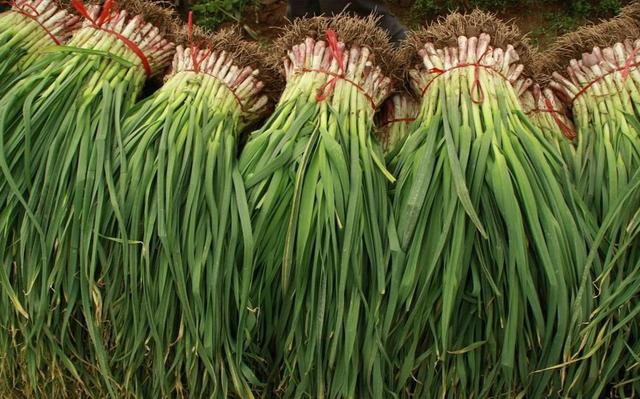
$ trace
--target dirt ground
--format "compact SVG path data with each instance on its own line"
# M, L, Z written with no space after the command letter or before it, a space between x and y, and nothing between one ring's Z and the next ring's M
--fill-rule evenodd
M513 5L503 10L496 11L497 15L504 20L510 20L517 24L523 32L528 33L534 43L543 48L552 42L554 38L588 22L586 19L567 15L566 10L555 1L553 5L548 2L522 2L514 1ZM250 36L259 41L268 42L279 33L286 23L287 0L256 0L256 4L248 7L244 10L241 22ZM408 28L415 28L428 21L437 18L441 15L421 15L412 10L413 0L390 0L385 3L402 21ZM7 7L4 2L0 1L0 11ZM188 1L177 2L187 4ZM176 0L168 2L175 4Z
M542 48L551 43L554 38L588 21L568 16L563 8L557 5L520 5L496 12L499 17L505 20L512 21L524 32L528 33L535 44ZM245 10L242 22L247 30L254 39L267 42L277 35L286 24L287 0L261 0L259 5L249 7ZM400 18L407 27L414 28L430 20L437 19L439 15L420 16L412 11L413 0L387 1L388 7Z

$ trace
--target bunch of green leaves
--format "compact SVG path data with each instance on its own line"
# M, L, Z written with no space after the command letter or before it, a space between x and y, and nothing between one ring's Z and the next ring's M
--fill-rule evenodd
M578 130L577 147L572 167L576 187L599 230L591 249L591 261L584 266L589 276L584 275L580 287L580 296L593 297L593 309L577 313L586 315L572 342L571 355L559 368L566 375L564 392L571 396L594 397L613 395L624 397L636 395L638 391L639 349L636 344L639 330L640 292L637 281L640 270L640 256L638 220L640 173L640 129L637 88L640 77L636 68L625 66L629 56L635 57L634 45L628 42L588 53L581 61L571 61L572 81L554 73L555 86L573 98L573 112ZM590 56L601 60L597 64L587 63Z
M286 90L274 113L264 127L252 135L241 156L240 167L246 181L249 201L253 211L254 235L261 238L256 243L256 301L262 315L263 353L268 354L273 347L270 372L278 390L286 397L383 397L382 357L377 329L380 303L385 289L386 271L387 225L389 217L386 172L382 166L383 154L373 137L373 111L369 102L359 89L349 82L338 80L329 97L319 102L317 92L331 77L324 73L304 72L290 77Z
M245 342L249 342L255 321L248 299L253 261L253 238L243 182L236 164L242 113L236 99L223 82L203 73L181 71L172 77L156 94L136 105L127 116L123 125L125 165L116 186L116 211L111 223L117 222L118 239L114 249L115 266L108 277L113 317L114 359L121 359L115 367L130 392L146 397L169 397L186 393L193 397L252 397L252 386L258 383L244 355Z
M394 190L394 208L401 251L392 254L391 281L386 307L383 338L388 347L387 354L395 368L394 391L398 396L437 397L452 395L463 397L516 396L521 395L535 397L560 390L561 373L544 369L565 360L575 328L570 322L575 307L590 309L590 297L576 298L587 256L585 243L568 185L560 155L524 115L513 87L501 76L486 68L465 67L450 71L432 81L422 101L422 110L409 136L393 161L398 182Z
M195 0L191 6L194 13L197 17L197 22L202 26L207 27L212 29L217 27L226 22L241 22L242 14L246 7L256 2L258 0Z
M24 366L27 370L14 368L12 378L19 379L21 374L26 375L25 391L37 396L50 396L57 385L46 380L68 384L67 378L74 380L79 388L104 385L111 395L116 394L100 327L107 316L103 311L103 282L99 277L100 266L108 267L110 254L103 251L96 225L101 218L112 167L111 150L121 139L119 122L123 110L133 105L147 77L138 57L117 37L92 28L84 28L76 33L67 46L58 46L23 73L16 83L0 100L0 167L3 177L0 187L1 222L0 257L3 261L0 277L4 296L7 292L13 306L0 310L10 314L12 341L3 341L2 353L12 353L12 358L3 358L2 362ZM97 376L86 364L92 364L101 371Z

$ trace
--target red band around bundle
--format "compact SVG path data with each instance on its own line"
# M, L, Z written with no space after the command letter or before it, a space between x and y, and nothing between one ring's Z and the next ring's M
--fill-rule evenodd
M312 72L325 74L331 76L332 78L330 81L322 85L318 90L318 94L315 99L319 102L324 101L333 91L334 87L338 80L342 80L348 82L359 90L367 99L370 103L371 107L375 110L376 108L376 104L374 100L366 91L363 87L356 82L340 74L324 70L319 69L307 68L303 68L299 70L304 73L307 72ZM331 91L328 93L326 93L326 89L329 84L331 84ZM326 96L319 97L321 94L326 94Z
M61 41L46 28L37 18L41 14L39 14L34 6L27 4L18 5L16 0L12 0L10 1L0 1L0 4L5 4L11 6L13 11L31 19L39 25L47 34L54 42L56 45L60 45ZM27 7L33 11L33 14L26 11L21 7Z
M242 112L246 112L242 101L235 91L227 84L216 76L206 72L201 71L201 63L211 54L211 50L209 48L202 57L198 60L198 48L195 44L193 38L193 13L191 10L188 15L188 33L189 47L191 51L191 57L193 69L185 71L188 72L201 73L217 80L232 94L239 106Z
M206 75L216 80L222 84L233 96L238 104L240 108L243 113L247 113L243 103L241 99L238 95L235 90L231 88L228 84L216 76L213 75L209 73L198 70L192 69L190 70L185 70L185 72L192 72Z
M371 104L372 107L375 111L376 107L374 99L368 94L364 88L354 81L345 77L343 68L344 62L344 53L340 50L336 32L329 28L326 32L327 41L332 55L339 67L339 72L337 73L319 69L303 68L300 70L303 72L313 72L326 74L332 77L329 81L322 85L318 90L316 97L316 101L321 102L327 99L332 94L335 89L335 86L338 80L343 80L351 84L364 94Z
M194 44L193 35L193 13L191 10L188 15L188 36L189 44L191 51L191 57L193 66L195 72L200 72L201 66L202 61L208 57L211 53L211 49L207 49L207 50L200 60L197 56L198 54L198 47Z
M113 0L106 0L103 6L100 14L97 19L94 19L87 10L82 0L71 0L71 4L81 16L91 22L93 28L98 29L113 35L127 46L141 61L143 67L147 75L150 76L153 72L149 61L143 51L132 41L121 34L110 29L104 28L103 25L109 21L111 17L111 13L113 5Z
M458 65L445 70L438 68L432 68L428 70L428 73L433 73L438 75L431 79L422 91L421 96L423 97L428 89L435 80L438 77L454 70L469 67L474 67L474 81L471 89L472 93L471 100L476 104L481 104L484 100L484 92L480 80L480 69L484 68L502 77L508 81L508 78L489 66L481 64L482 61L489 52L490 48L488 46L485 51L475 63L467 63ZM477 89L479 93L479 98L477 99L473 98L473 92Z
M403 122L404 123L411 123L415 121L417 119L415 118L395 118L397 119L393 119L385 121L384 123L379 126L381 127L385 127L392 124L397 123Z
M561 130L564 135L570 140L574 140L576 138L576 134L559 116L560 112L553 109L553 105L549 99L545 97L545 104L547 108L547 112L550 112L554 120Z
M189 10L188 17L188 35L189 45L191 49L191 53L192 63L195 71L199 71L199 65L197 61L196 49L193 40L193 12Z
M628 78L631 72L631 69L640 66L640 63L634 61L636 57L640 48L635 48L631 53L625 62L625 64L623 67L617 68L609 72L602 75L590 82L579 91L573 98L572 103L576 102L576 99L585 94L589 89L602 80L608 76L620 71L624 82Z
M327 41L332 55L338 64L339 72L338 74L330 74L334 77L319 88L316 99L319 102L326 100L333 92L338 79L341 79L343 74L343 54L339 47L336 32L329 28L326 32Z

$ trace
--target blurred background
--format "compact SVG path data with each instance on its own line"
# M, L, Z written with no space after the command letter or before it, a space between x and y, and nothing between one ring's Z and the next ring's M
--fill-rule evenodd
M496 13L501 18L514 21L524 32L528 32L535 44L543 48L556 37L590 21L614 16L629 0L465 0L386 0L386 5L409 28L415 27L425 22L446 14L451 10L468 10L476 7ZM197 23L210 28L215 28L221 25L234 22L241 23L249 35L260 41L268 41L278 34L278 28L286 24L287 0L175 0L174 4L183 15L189 9L193 9Z
M514 21L524 32L528 32L535 45L544 48L556 37L589 22L614 16L629 0L394 0L388 0L384 2L392 12L409 28L416 27L427 21L433 20L453 10L468 10L478 8L496 13L502 19ZM175 6L182 16L186 17L188 10L193 9L197 23L211 29L234 23L240 23L250 37L256 40L267 42L279 34L279 30L286 22L288 0L154 0L160 3ZM7 7L7 2L0 2L0 10Z

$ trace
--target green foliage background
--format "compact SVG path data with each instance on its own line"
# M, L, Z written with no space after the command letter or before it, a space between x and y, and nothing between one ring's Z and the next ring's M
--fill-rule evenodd
M239 21L241 17L242 12L247 5L258 3L258 0L195 0L191 6L194 13L199 24L210 28L214 28L224 22Z
M590 19L612 17L628 0L495 0L415 0L412 4L413 16L421 20L456 9L465 10L477 7L485 10L498 12L512 9L516 10L520 7L532 7L540 4L560 6L567 11L561 15L553 14L551 25L570 28L578 22L572 19L586 18ZM194 11L199 24L212 28L216 27L225 22L239 21L246 6L260 4L260 0L191 0L190 8ZM397 0L387 0L389 4Z

